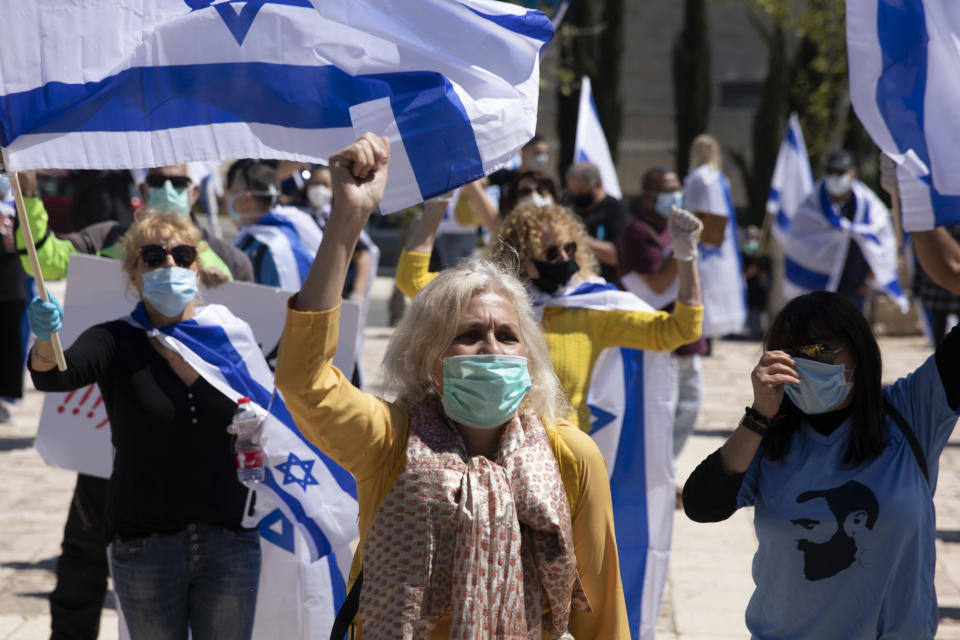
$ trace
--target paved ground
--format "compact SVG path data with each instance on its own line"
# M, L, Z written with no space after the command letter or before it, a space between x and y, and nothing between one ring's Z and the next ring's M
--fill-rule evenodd
M14 422L0 427L0 463L6 488L0 492L0 513L6 514L0 538L0 640L35 640L49 637L49 617L46 597L53 586L53 573L75 474L46 466L32 446L43 397L31 389L21 404L13 409ZM674 526L673 549L668 583L658 623L658 638L669 640L699 640L747 637L742 615L753 587L749 571L756 543L751 524L752 514L746 509L724 523L706 525L693 523L678 511ZM750 399L748 374L760 352L757 343L724 341L716 343L714 355L705 360L706 400L696 431L677 462L678 479L684 479L703 457L720 445ZM960 435L958 431L942 459L936 502L938 517L938 559L936 581L941 608L940 638L960 638ZM888 338L880 341L885 360L885 381L890 381L916 367L929 352L921 338ZM385 301L390 292L390 281L380 278L375 297L380 301L373 311L364 356L368 372L374 373L387 338ZM104 613L100 638L117 638L115 613L108 607Z

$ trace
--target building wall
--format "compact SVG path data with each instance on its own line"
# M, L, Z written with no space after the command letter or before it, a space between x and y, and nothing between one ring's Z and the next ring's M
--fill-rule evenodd
M672 45L682 26L683 2L652 2L648 0L627 0L627 18L621 88L624 112L617 165L621 188L626 196L639 194L639 179L645 169L655 165L674 167L675 139L672 64ZM739 0L714 0L708 4L712 55L711 59L712 95L708 132L716 136L724 148L748 153L750 146L750 130L753 113L750 85L762 82L766 72L767 52L765 45L747 18L746 9ZM556 56L548 47L543 62L539 132L556 143L556 100L555 96ZM725 169L731 181L735 203L742 206L746 203L741 175L725 154ZM747 83L739 93L739 106L722 104L723 87L730 83Z

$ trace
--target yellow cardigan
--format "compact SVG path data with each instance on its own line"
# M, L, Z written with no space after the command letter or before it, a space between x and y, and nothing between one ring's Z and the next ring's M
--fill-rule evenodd
M590 413L586 401L593 369L597 359L605 347L620 347L658 351L670 351L700 338L703 306L692 307L678 301L672 314L660 311L653 312L546 307L541 321L553 366L575 412L569 419L586 432L590 431ZM399 261L396 276L397 285L410 299L437 276L429 271L429 254L404 251Z
M386 401L359 390L332 365L337 343L339 307L328 311L308 313L289 310L280 346L276 382L298 427L307 438L354 476L358 486L360 543L349 580L352 584L360 565L360 557L369 528L405 457L410 410L403 403ZM571 631L577 639L605 638L630 640L630 633L620 577L609 484L604 458L590 437L568 423L561 421L551 439L555 449L566 445L568 455L557 455L565 490L577 492L571 502L574 545L578 569L584 590L592 607L592 613L572 612ZM448 638L449 618L444 617L430 639Z

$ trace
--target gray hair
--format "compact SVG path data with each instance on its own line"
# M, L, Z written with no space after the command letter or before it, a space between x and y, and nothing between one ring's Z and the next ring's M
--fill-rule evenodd
M527 364L532 386L521 407L532 410L547 424L569 415L571 409L552 366L545 338L536 319L525 288L516 277L503 267L488 259L471 258L461 261L456 267L444 270L426 287L417 294L388 343L382 365L383 376L388 388L395 391L400 400L413 404L438 395L437 386L430 372L455 339L458 319L473 297L481 293L492 292L502 296L518 313L520 337L527 350Z
M566 178L575 177L583 179L592 185L598 182L602 182L599 170L596 165L588 162L580 162L569 167L566 173Z

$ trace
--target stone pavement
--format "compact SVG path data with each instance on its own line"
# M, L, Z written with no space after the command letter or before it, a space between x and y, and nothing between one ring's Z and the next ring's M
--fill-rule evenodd
M47 466L32 447L43 395L29 388L22 403L13 408L13 424L0 425L0 468L8 487L0 492L0 509L5 521L0 538L0 640L36 640L49 637L48 593L53 587L55 562L76 474ZM662 640L703 640L747 637L742 615L753 588L749 569L756 544L749 510L743 510L723 524L695 524L677 511L669 576L657 626L657 637ZM718 341L713 356L705 359L706 401L695 432L677 462L677 478L683 481L701 459L719 446L751 399L749 373L760 353L757 342ZM936 499L938 524L936 584L941 608L941 625L937 638L960 638L960 431L951 440L942 459ZM386 301L391 291L391 280L378 278L364 358L367 374L374 376L391 329L386 328ZM885 363L884 381L889 382L918 366L929 352L923 340L918 337L880 339ZM116 614L110 607L104 609L100 638L117 639Z

